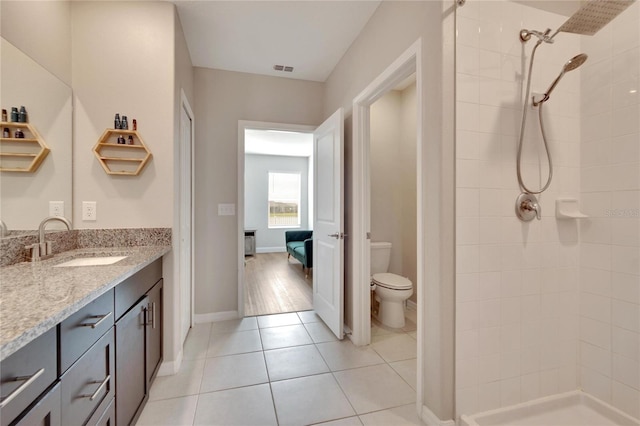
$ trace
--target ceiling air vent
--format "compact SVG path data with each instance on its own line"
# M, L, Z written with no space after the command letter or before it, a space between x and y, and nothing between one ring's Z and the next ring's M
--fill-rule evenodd
M294 68L291 66L278 65L274 65L273 68L274 70L279 71L288 72L292 72Z

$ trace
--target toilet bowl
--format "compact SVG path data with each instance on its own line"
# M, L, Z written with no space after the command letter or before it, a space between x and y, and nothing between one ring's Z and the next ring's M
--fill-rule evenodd
M387 272L390 259L391 243L387 242L371 242L371 256L370 260L371 268L371 285L374 290L376 299L380 303L376 318L384 325L393 328L399 328L404 327L405 323L404 310L404 303L413 293L413 287L412 282L408 279L399 275Z

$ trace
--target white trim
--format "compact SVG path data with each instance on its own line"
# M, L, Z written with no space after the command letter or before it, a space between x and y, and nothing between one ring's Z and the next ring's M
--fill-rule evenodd
M163 361L160 366L158 370L157 376L168 376L172 375L177 374L180 368L183 358L183 351L182 346L176 357L176 360L172 361Z
M362 284L369 280L370 263L369 254L369 240L365 237L370 230L370 162L369 155L370 123L370 105L414 72L416 77L416 110L417 118L416 141L417 183L416 194L417 216L417 272L416 293L420 295L424 294L425 236L423 225L424 205L423 185L425 162L423 155L423 102L422 41L420 37L353 100L353 131L352 160L353 178L352 185L353 203L351 237L353 256L351 284L354 288L353 295L353 335L351 339L356 345L367 345L371 342L370 313L370 287ZM417 378L423 378L423 340L421 334L423 330L423 303L419 303L418 310ZM416 396L418 401L423 401L423 380L419 379L417 383Z
M194 277L195 271L194 257L195 249L195 237L194 233L195 215L194 203L195 197L195 167L194 163L195 135L195 117L189 102L183 89L181 89L181 105L180 103L181 112L180 117L182 117L182 109L184 109L191 122L191 132L190 151L191 155L190 162L189 176L191 183L191 204L185 207L180 199L180 229L182 225L182 214L186 213L190 215L190 220L191 224L190 228L191 232L190 238L190 265L189 284L191 288L190 293L191 297L190 304L190 313L189 324L191 328L194 324L195 298L195 281ZM179 326L180 332L181 346L183 345L187 335L182 336L182 306L180 303L180 322ZM181 188L183 179L186 177L185 172L182 167L183 162L182 155L182 146L180 152L181 171L180 186ZM180 262L179 269L179 275L182 280L182 270L183 266ZM179 234L178 248L180 244L181 239ZM182 136L180 140L182 143Z
M195 323L197 324L215 322L224 321L228 320L241 318L238 311L222 311L224 312L219 312L204 314L195 314Z
M415 302L411 300L407 300L406 302L407 308L412 309L417 311L418 304Z
M238 227L237 231L238 239L238 250L237 255L238 263L237 267L238 277L238 291L237 296L238 304L237 317L244 317L244 244L244 192L245 181L244 177L245 169L245 129L266 130L293 131L303 133L311 133L315 130L314 126L254 121L239 120L238 125L237 169L237 219Z
M442 420L437 417L427 406L423 405L422 410L420 416L422 422L429 426L456 426L456 422L452 419L448 420Z
M259 248L256 248L256 253L286 253L286 248L284 247L263 247Z

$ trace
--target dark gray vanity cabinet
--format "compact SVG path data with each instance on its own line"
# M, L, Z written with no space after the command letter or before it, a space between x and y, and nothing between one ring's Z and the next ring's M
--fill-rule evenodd
M37 402L14 426L31 426L35 425L58 426L62 426L61 417L60 383L58 383L43 396Z
M134 424L148 398L151 381L162 359L162 263L158 260L125 281L115 288L115 309L117 321L115 325L116 341L116 412L117 425L122 426Z
M137 412L144 402L146 394L145 363L145 319L148 297L145 296L130 310L117 321L115 327L117 337L116 342L117 351L116 356L117 361L116 372L117 376L116 393L117 397L116 410L117 425L127 425L131 423Z

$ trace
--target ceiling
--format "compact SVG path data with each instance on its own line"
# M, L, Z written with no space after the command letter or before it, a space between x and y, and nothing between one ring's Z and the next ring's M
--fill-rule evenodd
M335 1L195 1L173 0L180 17L193 65L203 67L324 82L380 4L380 1L359 0ZM292 73L273 70L275 64L295 67Z

